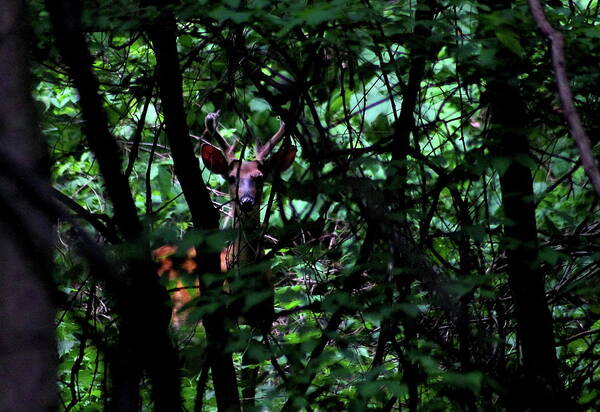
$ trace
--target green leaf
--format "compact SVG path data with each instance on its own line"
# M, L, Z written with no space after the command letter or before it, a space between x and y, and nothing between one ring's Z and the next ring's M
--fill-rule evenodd
M474 371L472 372L464 373L464 374L452 372L445 372L442 376L443 380L447 383L455 387L468 389L475 394L480 394L481 386L483 375L480 371Z
M230 20L237 24L245 23L249 21L252 16L252 12L242 11L237 11L226 8L222 6L219 6L208 13L209 16L217 20L222 22L228 20Z
M519 40L518 36L515 32L504 29L501 29L497 31L496 30L495 34L499 41L506 47L513 52L519 56L523 55L523 50Z
M168 200L171 196L172 186L172 176L170 171L165 165L161 165L157 168L158 170L158 179L159 189L161 196L162 200L164 201Z

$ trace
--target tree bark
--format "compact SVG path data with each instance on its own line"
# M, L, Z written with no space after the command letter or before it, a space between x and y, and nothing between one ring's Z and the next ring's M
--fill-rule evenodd
M432 32L431 27L435 14L434 10L437 5L436 0L426 0L415 3L415 29L410 47L410 67L408 81L403 93L401 110L397 120L393 124L393 138L391 146L392 161L388 168L386 187L386 203L391 204L392 213L398 217L396 221L389 222L391 229L389 235L390 249L393 267L405 271L401 274L391 275L398 291L398 301L405 301L410 294L410 285L416 277L427 277L425 273L419 273L420 266L413 265L411 261L415 259L419 252L401 246L407 245L410 234L406 224L407 182L408 178L407 158L410 147L410 137L415 128L415 111L419 104L418 95L428 59L436 50L431 39ZM418 363L406 358L400 363L403 371L403 380L408 387L408 411L416 412L420 402L418 389L420 372ZM415 349L415 342L417 338L416 320L403 315L402 322L405 332L402 346L407 353Z
M107 285L116 302L116 310L120 317L118 344L112 353L108 353L112 384L109 409L117 411L138 411L140 396L140 381L144 371L148 373L152 387L151 396L156 409L178 411L181 407L180 380L177 366L178 360L168 334L170 311L163 303L168 300L167 292L158 283L158 278L149 260L150 252L143 244L142 228L127 180L122 171L122 159L119 147L108 127L108 122L99 93L99 86L92 70L92 60L81 27L80 3L73 0L47 0L47 5L58 47L80 96L80 104L84 125L84 130L90 147L96 156L105 184L107 193L113 205L115 222L124 240L128 242L127 247L137 252L126 263L126 268L118 282L110 281L111 275L107 275Z
M54 330L54 306L52 300L52 250L54 241L52 222L39 201L26 190L23 182L24 178L50 198L49 170L45 153L36 125L29 74L28 48L29 26L24 2L20 0L3 0L0 4L0 128L0 286L0 400L0 410L9 412L22 410L39 411L53 410L57 408L56 377L56 352Z
M487 98L490 103L492 122L490 133L494 154L500 164L508 167L499 169L503 208L505 217L503 248L507 256L508 276L515 307L518 334L523 355L523 370L528 396L518 396L522 407L540 411L553 410L574 410L568 407L564 388L559 379L551 316L545 296L544 277L539 265L539 260L532 173L526 163L529 156L529 146L527 128L526 107L517 85L518 72L512 68L518 65L509 64L509 58L500 51L498 69L489 73Z
M157 74L160 96L165 119L166 132L174 163L174 170L188 204L194 225L197 229L218 230L219 214L212 204L209 193L203 181L189 136L183 101L182 78L177 50L175 18L169 13L165 12L159 16L158 20L148 27L148 33L155 51L157 63ZM225 351L229 337L225 307L221 304L216 310L203 316L203 324L207 334L208 353L219 411L240 411L240 404L237 382L231 353ZM215 251L207 251L205 247L199 249L198 261L201 272L216 274L220 272L219 254ZM201 276L201 288L204 294L218 300L221 292L220 282L210 285L205 284Z
M501 245L507 259L507 273L515 310L518 336L522 353L521 373L525 382L518 379L507 383L507 400L511 409L540 411L555 410L575 410L574 405L569 403L564 387L559 378L558 366L553 333L553 320L545 297L544 275L540 268L532 173L528 165L530 154L527 107L520 90L519 77L526 70L523 60L498 40L494 45L496 49L496 66L485 71L487 86L484 98L489 104L491 119L489 134L490 147L500 179L504 217L504 238ZM506 0L501 2L487 2L493 13L511 12L512 0ZM488 27L483 20L479 30L483 39L489 39Z

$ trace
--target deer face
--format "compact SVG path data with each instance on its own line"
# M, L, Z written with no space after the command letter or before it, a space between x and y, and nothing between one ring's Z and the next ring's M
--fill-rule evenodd
M242 213L249 213L257 208L262 197L262 190L265 177L261 168L261 164L256 161L234 161L230 166L227 178L229 189L230 198L236 203Z
M296 148L285 144L281 149L269 158L265 160L242 161L234 158L228 161L223 152L214 146L205 143L201 150L201 157L206 167L213 172L221 175L228 181L230 198L234 203L236 212L239 211L244 214L249 214L257 212L262 199L262 193L264 181L270 174L279 174L291 166L295 158ZM227 151L231 153L232 149Z

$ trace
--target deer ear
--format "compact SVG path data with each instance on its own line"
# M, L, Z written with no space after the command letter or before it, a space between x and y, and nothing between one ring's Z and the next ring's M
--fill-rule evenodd
M225 176L228 171L228 164L226 159L222 152L217 148L209 144L204 144L201 148L201 156L204 164L208 169L214 173L219 174Z
M269 158L268 163L268 171L279 174L288 169L294 162L297 150L296 146L292 146L288 143L285 143L278 151Z

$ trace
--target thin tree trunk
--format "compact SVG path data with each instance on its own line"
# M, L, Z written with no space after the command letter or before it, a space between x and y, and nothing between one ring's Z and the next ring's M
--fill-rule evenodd
M157 75L162 106L165 117L166 132L174 162L174 170L189 206L194 225L197 229L218 230L219 215L217 210L213 207L208 190L202 180L189 135L183 103L182 78L179 64L176 41L176 27L174 17L165 11L148 30L157 60ZM222 304L217 310L204 316L203 324L207 334L208 346L208 356L211 366L217 404L219 411L240 411L240 403L237 382L231 353L225 351L229 337L225 309ZM199 248L198 262L201 266L200 271L208 273L220 273L220 263L218 253ZM213 285L206 285L201 276L201 288L204 292L204 296L211 296L218 301L222 286L217 282Z
M551 410L574 410L574 405L569 404L564 387L559 378L551 314L546 300L543 274L540 268L532 173L527 163L530 158L527 106L519 88L519 77L526 70L523 60L497 40L494 68L486 71L487 89L485 97L489 103L491 118L489 137L491 151L496 161L501 187L503 209L505 217L504 238L501 246L507 258L507 273L514 304L518 335L522 353L522 374L525 382L515 381L504 383L513 390L507 391L508 407L518 410L546 411ZM486 2L494 13L503 13L512 7L512 0L500 2ZM488 27L483 19L479 30L483 38L489 39Z
M390 249L394 268L401 268L405 270L402 275L392 275L399 295L397 299L404 302L410 294L410 286L415 277L424 277L424 273L419 273L418 267L409 263L416 256L410 256L411 252L418 252L401 247L410 236L406 224L407 183L408 179L407 159L410 146L410 137L415 128L415 111L419 104L418 95L425 72L428 57L433 55L434 48L431 42L432 31L430 25L434 18L436 0L425 0L415 3L415 30L410 53L410 67L407 85L403 93L402 106L397 120L393 125L394 134L392 144L392 162L387 172L386 193L386 202L391 205L395 215L400 216L399 221L388 222L392 228L389 234ZM403 380L408 387L408 411L416 412L420 402L418 388L421 374L417 363L404 356L404 360L399 363L403 371ZM402 346L407 354L415 349L415 344L417 337L416 319L403 315L402 322L405 333Z
M508 276L515 307L518 335L520 339L523 356L523 370L528 394L520 400L523 406L542 411L553 410L572 410L567 407L564 388L559 379L552 324L552 319L545 296L544 277L539 266L539 260L532 173L524 161L529 155L529 147L527 131L526 107L515 82L519 74L511 70L508 60L503 60L500 53L498 69L490 73L488 81L488 99L490 103L492 118L491 140L494 146L494 154L507 166L505 170L499 170L503 205L506 222L504 226L505 239L502 246L507 256Z
M127 262L127 268L119 282L114 282L114 274L108 274L106 279L109 290L116 300L116 310L120 317L118 344L113 352L109 354L109 369L111 373L111 385L110 408L116 411L138 411L140 399L140 381L144 372L148 373L151 385L151 396L156 409L176 411L181 408L180 382L177 357L168 334L170 310L162 303L168 300L166 291L158 284L157 277L149 261L150 252L142 244L142 228L127 180L122 171L122 159L118 144L110 132L106 115L99 92L99 86L92 70L92 59L82 32L80 3L73 0L48 0L46 3L59 49L79 94L85 133L91 149L96 156L105 184L107 193L113 205L115 222L124 240L128 242L127 247L139 253Z

